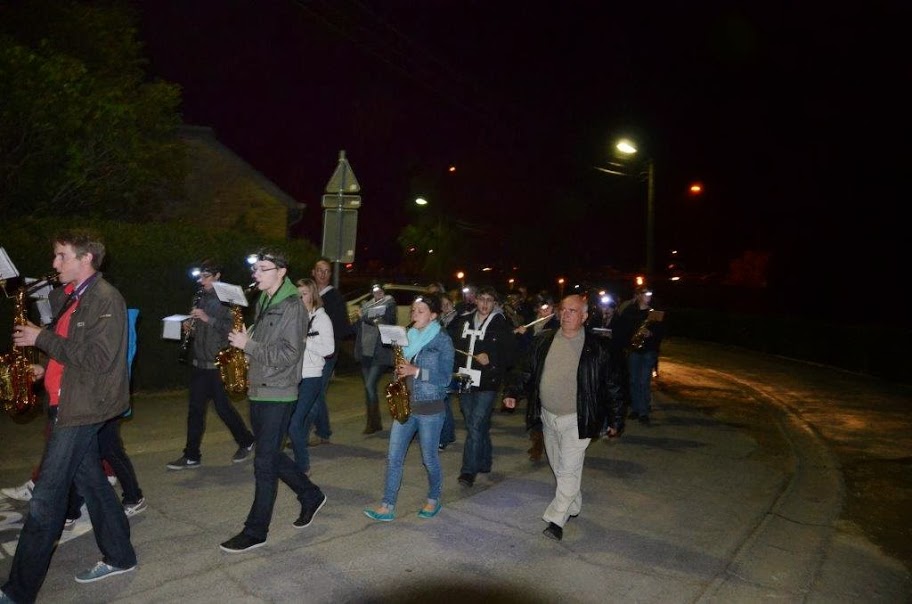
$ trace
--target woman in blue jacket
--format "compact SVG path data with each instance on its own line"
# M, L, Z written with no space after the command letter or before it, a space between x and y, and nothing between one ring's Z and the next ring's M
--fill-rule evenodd
M390 435L384 496L379 507L364 509L365 515L376 521L392 521L395 517L395 506L402 479L404 459L410 443L417 432L422 454L422 460L428 474L429 489L426 503L418 513L419 518L433 518L441 509L442 472L439 460L438 449L445 413L446 390L451 379L455 353L452 341L438 321L441 311L441 302L439 294L427 294L417 297L411 308L412 327L407 331L408 345L403 348L404 360L395 367L396 378L405 378L409 390L411 414L404 423L393 421Z

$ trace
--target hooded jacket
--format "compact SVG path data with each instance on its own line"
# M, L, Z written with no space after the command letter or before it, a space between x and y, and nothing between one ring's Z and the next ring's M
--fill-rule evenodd
M305 332L308 321L308 313L293 283L286 277L276 293L271 297L263 291L258 299L253 327L249 331L249 339L244 350L249 361L248 378L248 398L252 401L264 401L288 403L296 403L298 396L298 385L301 379L303 354L305 343Z

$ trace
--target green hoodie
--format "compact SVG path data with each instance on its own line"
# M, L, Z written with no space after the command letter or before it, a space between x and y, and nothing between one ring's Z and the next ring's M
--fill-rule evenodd
M286 277L274 296L270 297L264 291L258 300L256 316L245 350L249 363L248 378L248 397L250 401L292 403L297 400L299 383L301 379L302 363L308 313L293 283Z

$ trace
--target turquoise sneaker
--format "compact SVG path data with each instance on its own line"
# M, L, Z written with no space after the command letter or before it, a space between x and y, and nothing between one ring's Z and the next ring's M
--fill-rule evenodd
M384 522L392 522L395 518L395 512L391 509L386 513L380 513L371 508L363 509L364 514L369 518L373 520Z
M441 503L438 501L433 509L429 511L423 508L417 514L419 518L425 519L429 519L435 517L440 511L442 507Z

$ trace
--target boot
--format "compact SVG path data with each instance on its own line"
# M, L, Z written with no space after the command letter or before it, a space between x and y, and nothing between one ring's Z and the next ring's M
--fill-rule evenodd
M370 407L369 405L367 412L367 423L365 428L361 434L369 435L383 430L382 423L379 412L379 406Z
M536 430L530 431L530 440L532 441L532 445L528 450L530 460L536 462L540 461L544 450L543 432Z

